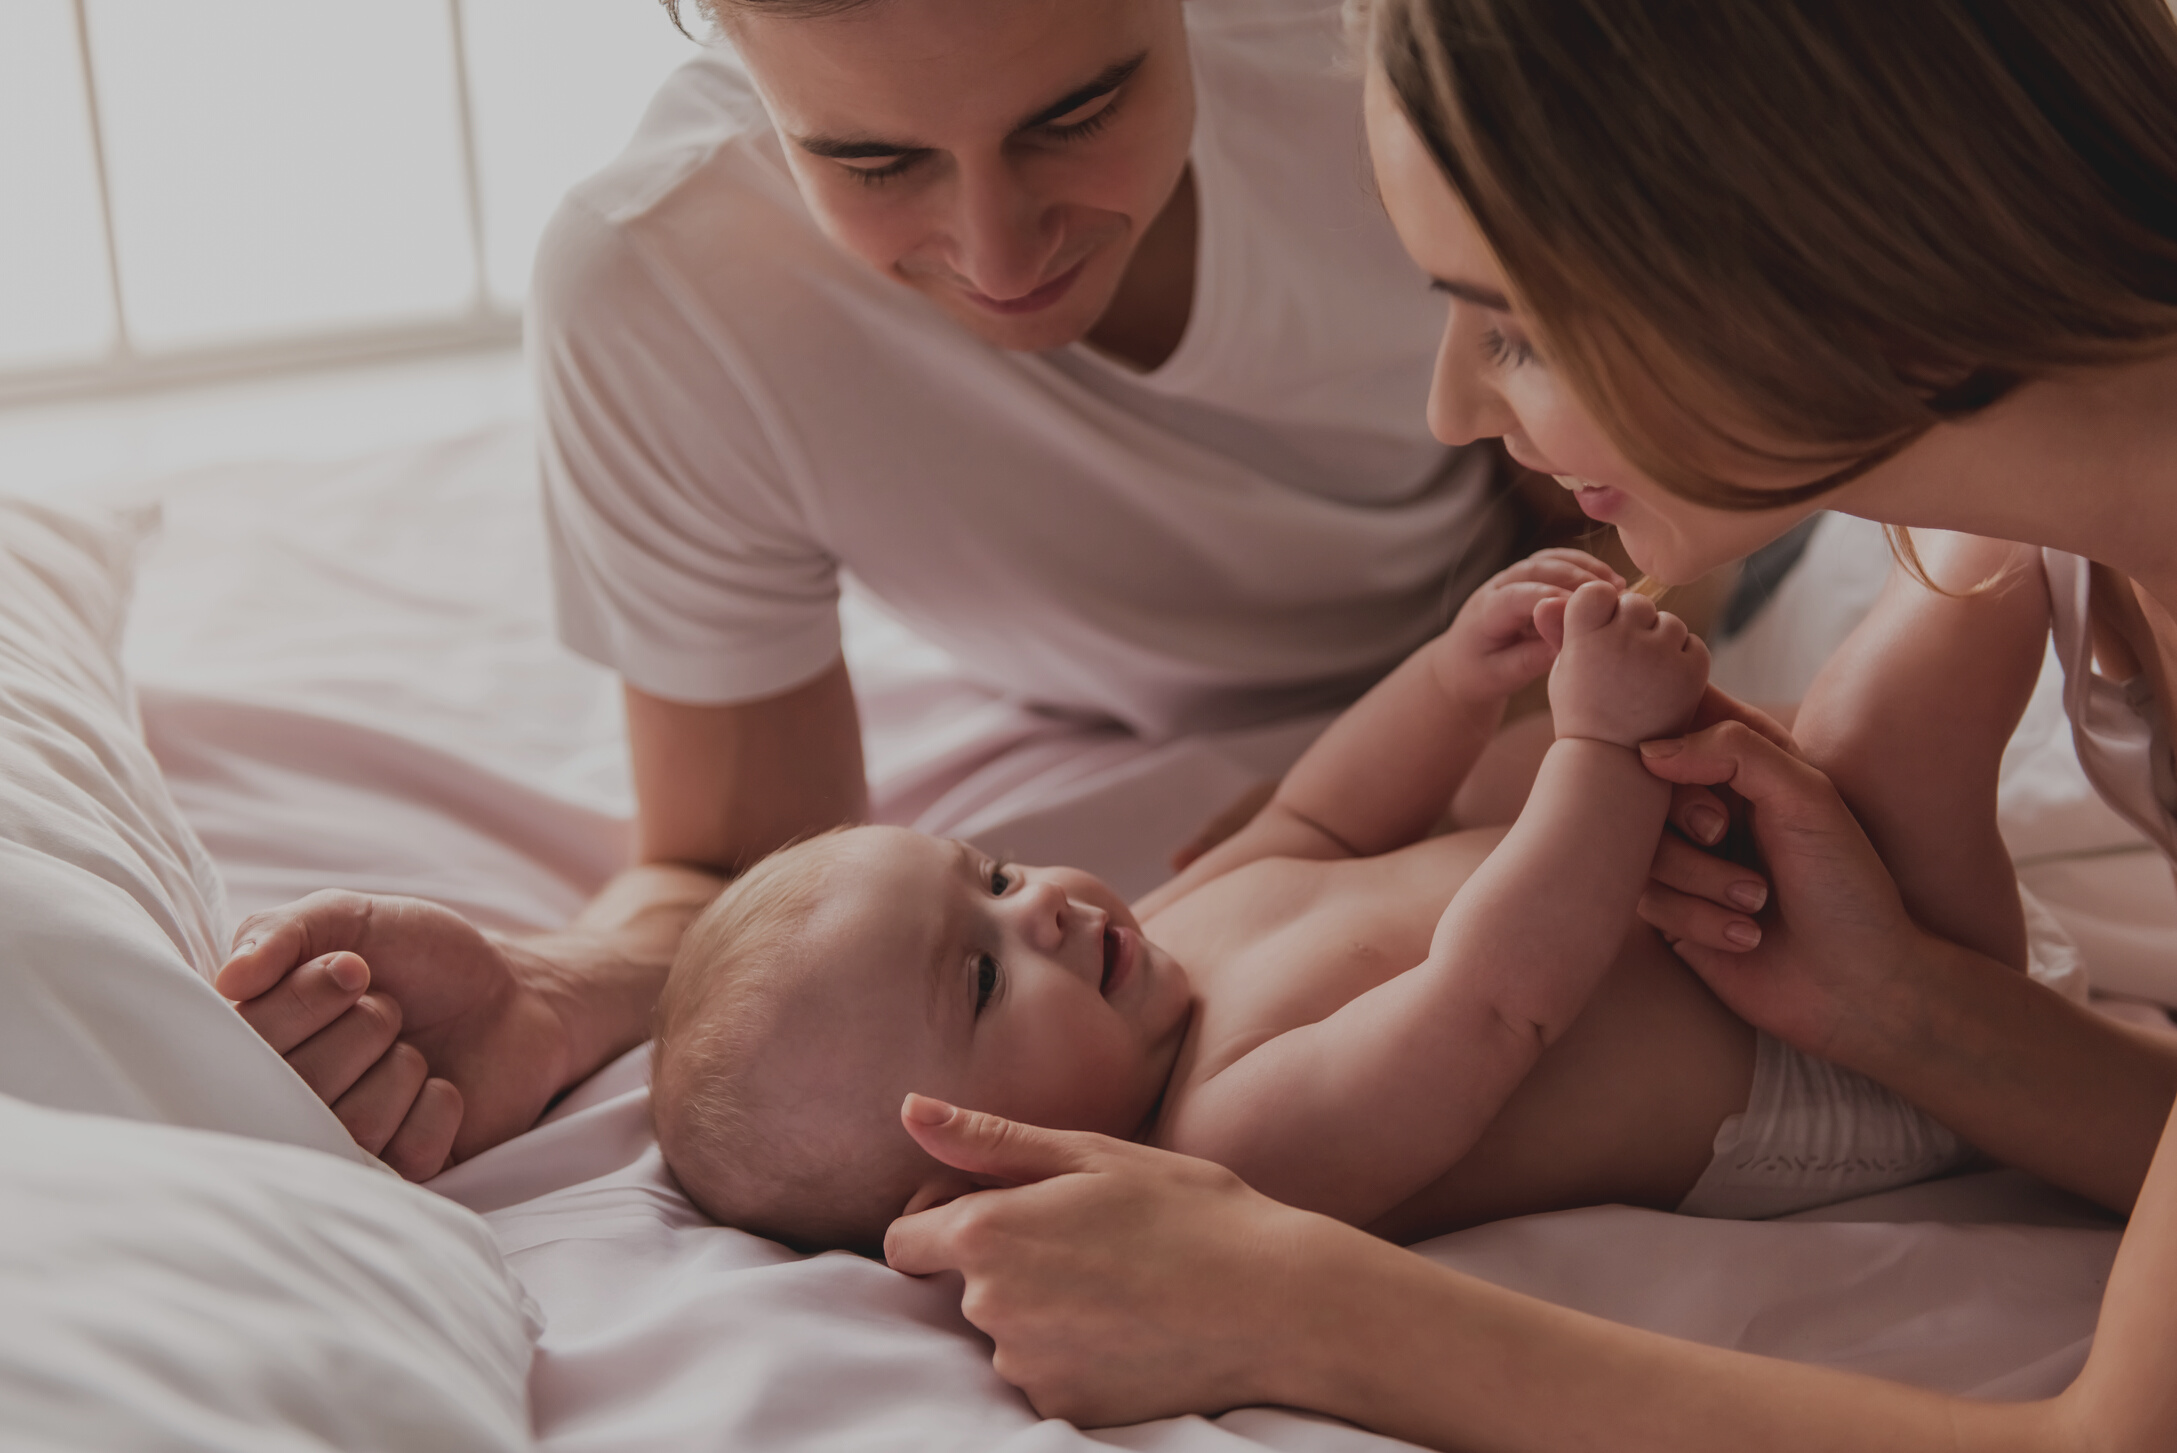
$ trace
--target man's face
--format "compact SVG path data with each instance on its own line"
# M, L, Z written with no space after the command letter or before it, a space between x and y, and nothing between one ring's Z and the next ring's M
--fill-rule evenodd
M1080 340L1107 310L1138 244L1171 196L1187 162L1195 100L1179 0L876 0L835 17L790 19L738 11L731 36L764 98L803 197L825 232L847 252L928 297L984 342L1009 350L1045 350Z

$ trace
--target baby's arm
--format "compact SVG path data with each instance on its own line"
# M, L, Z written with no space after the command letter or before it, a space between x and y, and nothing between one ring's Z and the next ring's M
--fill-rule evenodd
M1431 1182L1464 1156L1545 1050L1571 1025L1628 935L1669 803L1669 790L1641 766L1637 744L1680 729L1702 693L1708 663L1704 646L1647 599L1597 583L1583 586L1562 609L1564 648L1550 680L1558 733L1518 822L1446 909L1423 963L1357 997L1324 1020L1280 1034L1197 1087L1174 1111L1168 1135L1172 1148L1221 1161L1268 1195L1357 1224L1375 1219Z
M1575 550L1542 550L1498 574L1473 593L1448 630L1422 647L1335 721L1288 772L1271 800L1249 824L1136 906L1144 917L1206 882L1248 862L1267 857L1326 858L1375 855L1420 840L1438 821L1500 724L1508 697L1547 670L1556 650L1534 627L1535 608L1596 580L1619 589L1624 582L1602 562Z

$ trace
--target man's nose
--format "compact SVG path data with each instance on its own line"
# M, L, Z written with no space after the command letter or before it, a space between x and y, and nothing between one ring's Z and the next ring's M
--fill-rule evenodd
M1051 211L1004 159L995 158L961 166L955 202L955 268L973 288L990 298L1006 302L1030 292L1048 280L1045 274L1060 239Z

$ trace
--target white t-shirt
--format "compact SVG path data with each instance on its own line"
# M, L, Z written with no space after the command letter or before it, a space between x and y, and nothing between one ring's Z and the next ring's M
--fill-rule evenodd
M759 699L809 680L838 658L841 569L986 684L1055 709L1115 720L1149 737L1270 720L1344 703L1445 623L1483 511L1481 455L1455 460L1429 438L1422 415L1443 310L1398 244L1368 179L1358 79L1345 55L1335 0L1191 0L1186 9L1198 96L1192 162L1201 221L1193 314L1172 358L1143 374L1079 344L1034 355L997 350L825 239L804 207L754 89L729 52L715 49L670 77L627 151L562 205L539 254L530 333L545 414L544 475L562 637L648 694L697 704Z

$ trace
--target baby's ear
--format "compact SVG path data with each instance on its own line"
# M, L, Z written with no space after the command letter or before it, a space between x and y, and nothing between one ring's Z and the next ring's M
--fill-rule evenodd
M943 1205L975 1190L987 1188L987 1183L979 1183L965 1173L953 1168L933 1163L900 1215L909 1216Z

